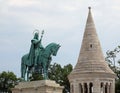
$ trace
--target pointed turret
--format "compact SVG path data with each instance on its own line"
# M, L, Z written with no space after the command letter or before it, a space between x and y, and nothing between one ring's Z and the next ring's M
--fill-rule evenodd
M92 16L91 11L91 7L89 7L89 11L87 20L84 34L83 38L80 52L77 63L75 67L68 77L71 85L71 93L105 93L102 91L113 91L110 93L114 93L114 84L115 76L114 72L110 69L107 63L106 61L105 63L105 59L103 55L100 43L97 35L95 25ZM111 87L111 90L105 90L105 88L103 86L107 85L105 86L110 87ZM90 91L91 92L86 92L86 91ZM108 85L109 83L109 86L107 86ZM108 93L110 92L105 92ZM93 86L93 90L92 88ZM82 92L83 91L85 92Z
M78 61L72 73L70 74L78 73L93 72L98 72L109 73L114 74L112 70L108 67L108 65L105 61L105 59L102 52L99 40L97 35L95 26L92 16L91 11L91 7L89 7L89 11L87 20L84 34L81 48L79 56Z

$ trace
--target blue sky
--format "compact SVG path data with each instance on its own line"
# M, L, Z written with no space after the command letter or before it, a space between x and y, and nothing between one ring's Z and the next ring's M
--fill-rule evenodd
M120 20L119 22L120 16L120 1L118 0L64 0L0 0L0 72L5 71L13 71L19 78L20 76L20 71L21 59L22 55L28 53L30 48L31 40L33 37L33 32L36 28L37 29L41 32L44 28L45 31L42 43L44 47L48 44L52 42L55 42L60 44L61 46L56 57L53 57L52 63L56 62L62 65L63 66L70 63L74 66L76 64L81 45L84 30L87 16L88 14L88 6L92 6L92 13L99 38L100 40L104 55L107 50L109 50L113 49L117 46L120 45Z

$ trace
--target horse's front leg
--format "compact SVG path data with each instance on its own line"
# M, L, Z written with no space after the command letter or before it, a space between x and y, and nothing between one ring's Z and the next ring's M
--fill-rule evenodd
M29 81L29 80L30 68L28 66L27 75L27 81Z
M21 64L21 77L23 80L24 82L25 80L26 69L26 65L25 64Z
M48 73L46 65L43 66L43 67L44 79L47 80L48 78Z
M44 79L47 80L48 78L46 66L44 65L43 67Z
M23 80L25 81L26 69L27 68L25 64L25 66L23 72Z

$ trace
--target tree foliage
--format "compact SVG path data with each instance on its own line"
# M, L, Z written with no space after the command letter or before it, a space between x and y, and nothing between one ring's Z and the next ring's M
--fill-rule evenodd
M2 71L4 72L0 73L0 92L3 92L12 93L11 91L11 87L12 89L17 83L17 81L18 83L20 79L16 77L16 75L12 72L8 72Z
M39 73L32 73L32 76L30 77L30 81L43 80L43 76Z
M120 66L119 68L120 64L120 57L116 57L119 55L120 55L120 46L116 47L114 50L110 50L106 52L107 56L106 55L106 60L108 63L110 67L114 72L117 76L115 84L116 88L115 86L115 93L120 93L120 87L119 89L120 85ZM119 65L116 65L117 64Z
M49 71L49 78L52 80L54 80L62 86L64 86L63 93L67 93L70 92L70 84L68 79L68 75L69 75L73 68L71 64L65 65L67 66L61 67L61 65L60 64L54 63L54 64L50 66Z
M116 66L116 63L115 65L117 56L120 52L120 46L117 47L113 50L108 50L106 53L107 57L106 55L106 61L112 66ZM118 63L120 63L120 60L118 60Z

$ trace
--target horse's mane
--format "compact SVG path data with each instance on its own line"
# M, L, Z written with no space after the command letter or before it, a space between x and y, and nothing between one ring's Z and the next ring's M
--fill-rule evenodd
M49 44L45 47L46 49L49 48L54 45L58 45L55 43L51 43Z

